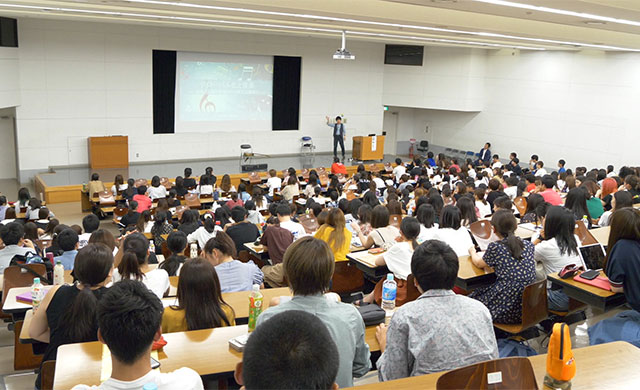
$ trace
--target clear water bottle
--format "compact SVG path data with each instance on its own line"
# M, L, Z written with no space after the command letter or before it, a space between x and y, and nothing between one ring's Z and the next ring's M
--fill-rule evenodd
M40 281L40 278L37 277L33 279L33 284L31 290L32 305L33 307L34 312L37 310L44 297L44 290L43 286Z
M60 260L57 260L54 269L54 285L63 285L65 284L64 277L64 268Z
M582 219L582 221L587 229L589 226L589 220L587 215L584 215Z
M153 382L148 382L150 383L146 383L143 387L142 390L158 390L158 388L157 384Z
M392 273L387 274L387 280L383 284L382 299L382 303L381 307L386 311L393 311L395 308L397 288L397 284L394 278L394 274Z
M190 246L190 258L194 258L198 257L197 243L192 243Z
M149 240L149 252L155 254L156 250L155 248L155 244L153 239Z

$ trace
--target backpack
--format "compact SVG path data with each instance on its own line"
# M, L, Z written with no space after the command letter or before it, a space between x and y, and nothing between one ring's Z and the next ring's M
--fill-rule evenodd
M39 256L35 255L29 251L26 255L15 255L11 260L9 266L16 266L21 268L32 274L35 277L39 277L43 284L53 285L53 265L50 261L44 260ZM30 268L25 265L30 264L39 264L45 264L46 275L41 275L36 272Z

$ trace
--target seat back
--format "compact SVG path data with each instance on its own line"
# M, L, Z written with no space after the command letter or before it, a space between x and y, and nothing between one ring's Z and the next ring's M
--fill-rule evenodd
M300 177L301 175L304 180L307 180L309 177L310 170L306 168L303 168L300 172Z
M436 386L436 390L457 390L461 389L496 390L508 389L537 390L538 386L531 362L525 357L509 357L479 363L447 372L438 378ZM489 381L491 373L501 373L495 376L501 378L500 382Z
M117 217L122 217L128 213L128 208L124 207L118 207L114 208L114 215Z
M114 197L112 192L110 191L105 191L107 190L100 192L98 195L100 205L115 205L115 197Z
M523 215L524 217L527 207L527 201L525 197L520 196L515 198L513 202L516 208L522 217Z
M326 187L329 183L329 178L328 174L325 170L325 172L319 173L319 178L320 184L322 187Z
M46 361L42 363L41 368L41 390L52 390L54 382L55 367L56 361L52 360L50 361Z
M421 140L419 144L419 147L422 148L428 148L429 146L429 142L425 140Z
M3 306L9 291L12 288L32 286L35 275L18 266L8 266L4 271L2 302ZM30 264L24 265L39 275L46 277L46 268L44 264L39 264Z
M471 224L469 227L471 234L475 237L485 240L490 239L492 231L492 227L490 221L486 220L480 220Z
M148 183L147 179L137 179L135 182L134 186L137 188L141 186L147 186L148 188Z
M319 226L319 224L316 218L312 216L307 214L303 214L298 217L298 220L300 224L304 227L306 234L310 234L318 230Z
M187 193L185 196L185 202L188 207L194 209L199 209L201 205L198 195L198 194L191 193Z
M161 185L165 187L168 190L170 190L172 187L173 186L170 180L166 177L162 177L160 180Z
M396 228L400 229L400 225L402 220L402 215L390 215L389 221L389 225L395 226Z
M323 173L327 173L327 171L325 167L320 167L316 169L316 171L319 175Z
M344 174L340 173L336 174L336 175L338 179L338 182L343 184L343 182L344 184L347 180Z
M249 180L250 184L259 184L263 181L262 180L257 172L250 172L248 175Z
M525 287L522 298L522 328L527 329L534 326L544 320L548 317L547 306L547 297L546 280L539 280Z
M388 173L392 172L393 171L393 167L391 163L384 163L384 171Z
M577 221L576 224L574 234L578 236L582 245L588 245L597 244L598 242L592 234L588 230L588 229L582 221Z

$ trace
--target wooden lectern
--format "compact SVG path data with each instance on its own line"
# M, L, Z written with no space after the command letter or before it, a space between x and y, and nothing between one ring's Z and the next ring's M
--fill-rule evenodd
M353 139L352 155L353 159L361 161L372 160L383 160L384 154L384 148L385 136L354 136Z
M107 137L88 137L89 161L91 169L114 168L128 168L129 164L128 157L128 136L111 136Z

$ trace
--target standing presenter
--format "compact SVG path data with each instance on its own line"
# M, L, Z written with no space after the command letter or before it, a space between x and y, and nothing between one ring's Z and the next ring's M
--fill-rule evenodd
M342 153L342 160L346 159L345 158L345 151L344 142L346 138L346 132L344 124L342 123L342 119L339 115L335 119L335 123L330 123L330 117L328 116L326 117L327 123L326 121L327 125L333 129L333 151L334 157L337 157L337 147L339 143Z

